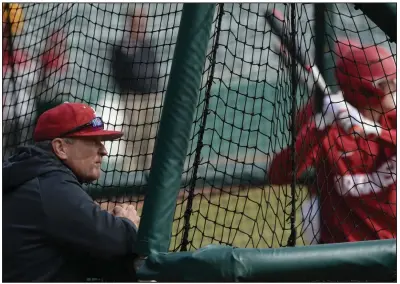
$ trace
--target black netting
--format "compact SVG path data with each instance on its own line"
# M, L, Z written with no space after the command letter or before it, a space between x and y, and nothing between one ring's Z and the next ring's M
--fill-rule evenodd
M288 18L284 28L288 38L296 39L297 49L304 53L313 66L315 57L314 4L217 4L196 113L175 214L171 250L197 249L211 243L220 243L243 247L275 247L311 244L319 232L307 219L319 220L319 208L307 206L318 201L317 194L311 194L308 189L322 187L311 173L295 185L269 185L266 175L273 158L286 147L295 142L291 133L293 116L309 103L315 84L311 74L303 72L306 82L293 82L293 61L289 60L289 68L285 68L285 59L279 55L277 38L265 20L265 10L275 8ZM8 157L18 145L32 142L32 132L38 115L48 108L67 100L88 103L103 117L109 129L124 129L125 138L106 145L110 155L104 162L102 178L90 186L91 192L103 208L111 208L117 203L132 203L141 208L147 182L155 140L178 32L183 4L83 4L65 3L43 4L3 4L3 157ZM364 45L380 45L386 47L396 57L396 45L389 42L385 34L360 11L354 9L352 4L331 4L326 22L330 32L326 39L336 43L339 38L355 39ZM134 55L131 63L136 71L119 69L118 64L127 60L126 54ZM333 64L324 66L329 75L336 69ZM333 63L338 56L332 49L330 55ZM137 33L131 33L132 21L137 29ZM131 45L134 40L138 44L140 52ZM137 78L127 81L125 75ZM8 23L8 33L4 28L4 23ZM332 90L338 90L333 83Z

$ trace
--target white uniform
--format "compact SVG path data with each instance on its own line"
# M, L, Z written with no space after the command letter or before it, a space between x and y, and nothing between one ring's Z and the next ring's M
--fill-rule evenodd
M2 88L3 92L3 125L4 145L7 146L7 140L12 133L19 130L18 137L19 142L24 143L31 137L30 134L33 129L35 116L34 112L35 108L35 88L39 80L38 63L34 60L23 61L20 63L16 62L12 71L12 65L3 65L3 84ZM16 124L18 124L18 128L15 129ZM11 74L13 70L15 74Z

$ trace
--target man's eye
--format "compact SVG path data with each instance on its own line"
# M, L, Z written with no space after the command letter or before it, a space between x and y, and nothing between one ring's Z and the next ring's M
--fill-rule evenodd
M380 82L377 84L377 87L387 93L394 92L396 89L396 83L392 81L389 81L385 80Z
M388 86L388 82L385 80L381 80L383 81L380 81L377 85L378 88L383 89L387 88Z
M91 141L90 139L85 141L86 143L86 145L91 146L92 146L96 145L96 141L92 140Z
M392 92L396 91L397 87L395 82L391 82L389 85L390 91Z

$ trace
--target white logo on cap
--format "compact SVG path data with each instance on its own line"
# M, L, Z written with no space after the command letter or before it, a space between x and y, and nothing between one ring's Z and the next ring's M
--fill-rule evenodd
M92 109L94 114L96 115L96 112L94 108L92 106L91 109Z

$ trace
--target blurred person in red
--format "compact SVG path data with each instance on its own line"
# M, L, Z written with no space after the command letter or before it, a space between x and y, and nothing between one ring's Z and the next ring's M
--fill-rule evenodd
M3 133L8 132L18 124L22 126L26 117L23 117L23 114L27 115L32 113L34 105L33 100L30 100L31 96L30 91L27 87L30 83L34 81L34 75L37 67L35 62L30 64L28 54L21 49L16 49L13 45L15 37L20 35L23 29L23 17L22 8L20 4L2 3L2 33L2 68L3 72L2 79L2 88L3 128ZM10 137L5 137L5 145ZM17 141L11 141L15 143Z
M296 138L296 159L297 167L296 176L300 177L308 167L315 167L317 180L312 191L318 189L320 202L321 226L319 243L331 243L396 238L396 135L397 131L396 118L396 65L392 55L384 48L377 46L363 48L351 45L347 50L341 50L343 56L339 56L336 66L336 75L341 91L333 96L324 98L323 113L315 115L312 107L307 120L301 125ZM290 157L294 154L288 147L275 156L268 173L271 184L289 184L292 178Z
M45 110L42 106L46 99L41 96L47 88L42 86L49 72L65 71L65 42L63 39L63 34L59 31L53 31L52 35L47 39L45 49L37 59L19 45L24 41L15 39L22 36L24 26L23 9L20 4L14 4L8 3L2 5L3 15L2 26L3 36L2 40L3 46L2 52L3 60L3 96L2 100L3 104L3 122L5 123L6 131L3 127L3 133L7 133L14 132L18 138L11 144L15 145L22 141L27 141L30 137L33 130L32 124L40 114ZM10 137L3 137L7 140ZM21 129L20 133L16 132Z
M314 108L315 110L315 98L313 93L307 102L307 104L301 109L299 111L296 115L295 126L297 132L306 124L310 121L309 118L316 114ZM361 49L361 43L353 39L350 39L346 37L339 37L335 43L334 50L334 55L336 60L340 60L345 54L356 47ZM338 93L334 93L333 96Z
M306 199L303 200L301 205L302 219L302 235L305 241L310 244L318 244L320 237L320 214L319 210L320 204L318 187L316 186L316 182L312 175L310 179L305 180L309 194ZM310 122L309 118L315 115L315 97L313 92L304 107L299 110L294 121L295 125L296 133L305 125ZM340 37L336 40L333 52L336 59L340 59L347 52L353 47L361 47L361 45L358 41L344 37ZM338 92L330 95L332 101L343 101L343 96L340 90ZM292 182L289 179L287 183Z

